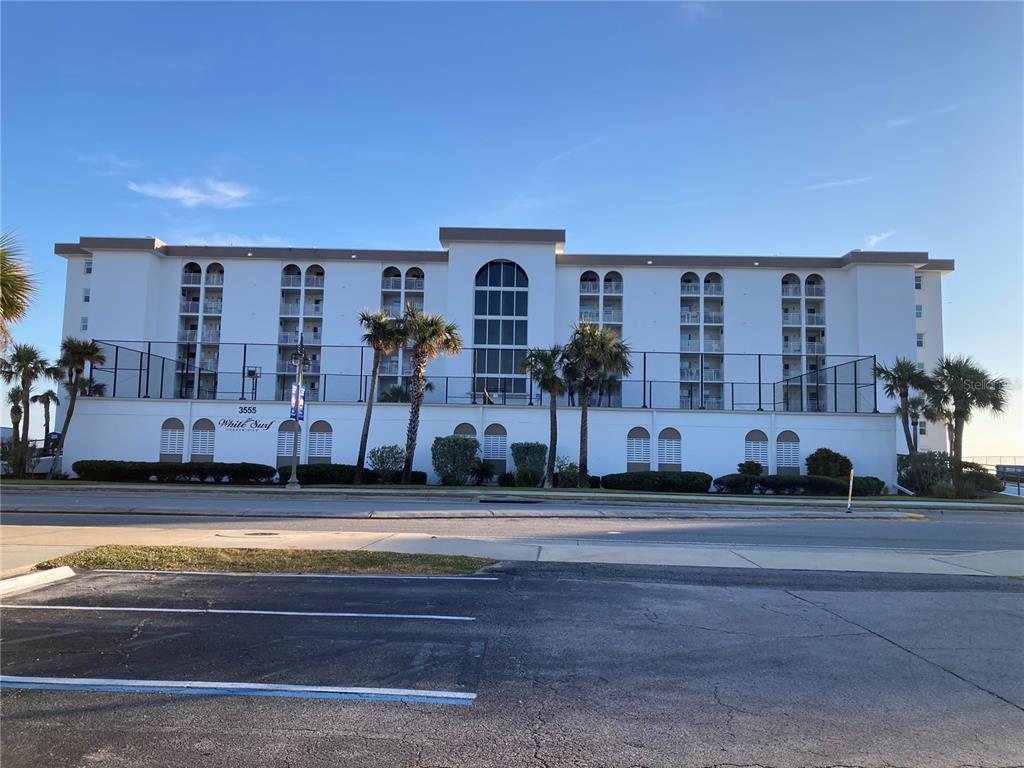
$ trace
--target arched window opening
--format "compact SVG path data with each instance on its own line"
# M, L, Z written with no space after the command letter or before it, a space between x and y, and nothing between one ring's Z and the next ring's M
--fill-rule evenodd
M700 295L700 280L697 274L693 272L685 272L680 279L680 291L682 296L695 296Z
M159 453L161 462L182 462L184 450L184 423L178 418L167 418L161 426Z
M281 284L283 288L300 288L302 281L302 273L300 268L294 264L289 264L282 269L282 280Z
M596 295L600 293L600 282L598 274L596 272L588 270L581 275L580 280L580 293L587 295Z
M795 432L787 430L778 434L776 442L776 455L777 475L800 475L800 448L799 439Z
M484 265L477 273L475 283L474 310L474 358L473 363L475 394L486 402L522 401L526 398L527 378L519 370L527 351L528 279L524 270L512 261L498 260Z
M277 440L277 455L276 466L280 468L290 465L295 445L295 422L289 419L282 422L279 426Z
M627 472L649 471L651 458L650 449L650 434L644 427L634 427L627 434L626 454Z
M307 267L305 275L305 288L321 289L324 287L325 275L324 267L315 264Z
M744 445L744 453L743 457L744 461L755 461L762 465L766 473L769 468L768 436L761 430L751 430L746 434Z
M405 276L405 291L423 292L425 284L424 282L425 278L423 270L418 267L412 267L407 270Z
M658 435L658 469L665 471L678 471L682 470L681 451L681 433L674 428L664 428Z
M711 272L704 276L704 296L722 296L724 292L724 284L722 276L716 272Z
M825 294L825 287L824 280L819 274L810 274L805 280L805 295L811 297L823 297Z
M209 286L222 286L224 281L224 268L220 263L214 262L207 266L205 284Z
M461 423L455 427L453 434L457 436L471 437L475 438L477 433L475 428L472 424L466 423Z
M482 458L489 460L494 466L496 474L504 473L507 469L507 431L501 424L491 424L485 427L481 452Z
M329 422L323 420L319 420L310 425L308 437L308 460L309 464L331 463L333 446L333 430Z
M610 271L604 275L604 294L621 295L623 291L623 279L621 274L616 271Z
M182 273L182 285L187 286L197 286L201 284L202 280L202 271L199 265L194 262L190 262L184 265Z
M193 424L191 436L191 461L204 462L214 462L215 442L215 424L209 419L203 418L198 420Z

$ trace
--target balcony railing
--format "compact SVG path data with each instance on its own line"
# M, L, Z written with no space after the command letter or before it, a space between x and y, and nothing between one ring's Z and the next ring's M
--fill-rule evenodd
M402 277L382 277L381 282L381 286L382 290L392 290L399 291L402 287Z
M723 399L720 397L704 397L704 408L710 410L723 410Z
M182 301L180 304L180 312L184 314L198 314L199 310L199 303L198 299L193 301Z
M684 340L686 339L680 341L680 352L700 352L700 343L696 340Z
M307 275L305 279L305 288L324 288L325 278L322 276L313 276Z
M706 339L704 341L704 352L722 352L724 348L724 343L722 340Z
M298 316L300 306L298 302L291 303L285 302L280 303L280 314L284 316Z
M721 283L704 283L704 296L722 296L724 293L724 285Z
M303 315L307 317L319 317L323 315L323 305L308 304L304 306Z
M681 295L700 295L700 283L681 283L680 290Z
M205 280L205 285L210 286L222 286L224 282L224 277L223 273L207 273Z
M687 382L698 382L702 380L707 383L717 383L723 381L723 373L722 369L714 368L705 368L703 371L703 380L701 374L701 369L697 368L680 368L680 381Z
M281 287L290 288L299 288L302 284L302 275L282 275L281 282Z
M299 334L296 332L279 332L279 344L286 344L293 345L298 343Z
M826 321L824 313L806 313L806 324L810 326L824 326Z
M804 295L810 297L825 297L825 289L823 285L805 285Z
M420 292L424 290L424 278L407 278L405 280L405 289L408 291L415 291Z
M682 311L680 313L680 324L692 324L697 325L700 321L700 315L698 312Z
M593 310L580 310L579 315L579 319L581 322L592 323L599 323L601 315L599 311Z
M412 372L412 367L411 360L405 360L400 368L399 360L386 360L381 363L380 370L380 375L385 376L398 376L400 371L402 376L411 376Z
M603 315L603 321L613 323L621 323L623 319L623 314L622 310L604 310Z
M604 293L612 295L621 295L623 292L623 283L616 281L606 281L604 284Z
M798 312L782 312L782 325L790 325L799 326L801 323L801 314Z
M195 330L178 330L178 342L195 342L198 337L198 332Z
M215 356L211 357L202 357L200 360L199 367L206 370L215 371L218 369L218 357Z
M217 315L222 314L222 302L216 301L205 301L203 307L204 314L212 314Z
M594 295L600 293L600 284L596 282L585 281L580 283L580 293L583 294Z
M802 354L802 345L798 342L783 342L783 354Z
M202 341L205 343L219 343L221 333L219 328L215 328L211 329L204 329L202 336Z
M185 286L196 286L201 285L202 279L201 273L183 273L182 276L181 284Z
M303 341L305 345L320 345L322 342L322 332L305 332L303 335Z
M722 324L724 321L724 312L709 311L704 313L704 322L710 324Z
M798 284L783 284L781 295L784 297L800 297L802 294L802 287Z
M808 341L806 345L807 354L825 354L825 342L812 342Z

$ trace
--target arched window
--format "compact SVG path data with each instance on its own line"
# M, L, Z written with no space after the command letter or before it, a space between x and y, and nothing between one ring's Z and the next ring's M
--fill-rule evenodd
M527 350L528 279L524 270L512 261L498 260L484 265L477 273L475 281L474 314L474 381L477 395L493 400L523 399L526 393L527 383L526 376L519 371Z
M295 444L295 421L289 419L281 422L279 426L277 440L277 459L276 466L279 468L290 464L292 457Z
M716 272L711 272L704 276L704 296L722 296L724 292L724 285L722 276Z
M215 441L215 424L209 419L203 418L198 420L193 424L191 436L191 461L208 462L214 461Z
M680 278L680 292L682 296L700 296L700 281L698 275L693 272L687 272Z
M492 462L496 474L505 473L507 465L507 431L501 424L490 424L485 428L481 453L482 457Z
M322 266L315 264L307 267L305 274L305 288L322 289L324 286L325 273Z
M621 295L623 291L623 279L621 274L616 271L610 271L604 275L604 294Z
M627 434L626 454L627 472L650 471L650 434L644 427L634 427Z
M178 418L167 418L161 426L159 453L161 462L181 462L184 450L184 423Z
M190 262L184 265L182 275L182 285L187 286L197 286L201 284L202 278L202 271L199 265L194 262Z
M664 428L658 435L658 469L665 471L678 471L682 470L681 451L681 433L674 428Z
M797 297L801 296L801 280L797 275L790 273L784 276L781 281L782 297Z
M825 294L824 280L819 274L810 274L805 280L805 295L811 297L823 297Z
M453 434L457 436L476 437L476 429L472 424L466 423L461 423L455 427Z
M206 273L205 284L209 286L222 286L224 281L224 267L219 263L214 262L208 265L206 269Z
M331 463L333 444L333 431L331 426L327 421L319 420L310 425L308 436L308 460L309 464L326 463Z
M596 272L588 270L581 275L580 280L580 293L586 295L596 295L600 293L600 286L599 277Z
M418 267L412 267L407 270L405 276L405 290L408 292L422 292L424 289L424 271Z
M800 452L799 439L795 432L787 430L778 434L776 442L776 457L777 475L800 475Z
M754 429L748 432L745 438L743 459L746 461L754 461L760 463L767 474L769 467L768 437L763 431Z

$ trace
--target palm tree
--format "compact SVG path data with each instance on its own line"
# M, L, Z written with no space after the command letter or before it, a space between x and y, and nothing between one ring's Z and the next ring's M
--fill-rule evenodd
M20 445L20 423L23 415L22 404L22 393L20 387L11 387L7 392L7 402L10 408L10 414L12 425L12 445Z
M100 347L95 341L79 339L66 336L61 345L61 355L57 366L60 371L63 384L68 394L67 408L48 475L50 479L56 477L65 442L77 399L80 394L88 396L94 394L100 385L93 383L92 378L83 375L87 364L93 366L102 365L107 361Z
M581 410L580 419L579 477L578 488L589 486L588 465L588 414L589 400L595 385L602 376L625 377L631 372L630 351L628 345L609 329L585 323L575 327L565 350L565 355L577 376Z
M914 362L906 358L897 357L891 366L875 365L875 375L883 384L883 390L889 399L898 399L899 403L896 411L900 416L908 451L911 457L917 453L916 444L911 432L909 402L911 389L926 390L928 385L928 377Z
M913 439L912 448L914 453L919 452L919 423L923 420L933 420L929 418L930 410L930 404L927 397L922 394L916 394L908 398L908 411L911 427L911 432Z
M962 491L962 462L964 427L976 411L988 410L1001 414L1005 409L1008 398L1009 381L1002 377L994 377L978 366L967 356L941 357L930 376L933 405L948 408L952 411L951 453L953 482L958 494Z
M363 310L359 315L359 322L365 331L362 338L364 344L370 346L373 350L371 373L357 461L354 476L354 484L361 484L365 463L368 437L379 378L379 369L383 357L395 353L405 342L405 331L401 321L382 310L374 312Z
M563 348L558 345L547 348L530 348L521 364L521 371L528 374L537 384L539 388L549 396L550 432L544 487L551 488L554 484L554 471L557 447L557 397L563 393L565 388L562 376L562 365L564 357Z
M17 381L21 391L22 418L20 448L17 466L14 471L15 477L24 477L27 471L28 446L30 421L30 402L32 386L39 379L43 378L57 380L59 373L56 368L49 363L38 348L25 344L14 344L8 357L0 358L0 376L7 384Z
M410 410L404 468L402 483L410 483L418 430L420 410L425 392L425 370L428 362L441 355L458 355L463 349L463 340L456 324L448 321L441 315L427 314L410 304L406 309L403 320L407 341L412 357L412 366L410 388Z
M49 437L51 424L50 415L51 406L60 406L60 401L58 395L53 389L49 389L40 394L34 395L30 398L32 403L42 404L44 413L44 438Z
M13 232L8 231L0 234L0 348L5 349L11 340L10 326L20 321L25 316L30 302L36 291L36 283L33 275L29 273L24 258L24 251L14 236Z

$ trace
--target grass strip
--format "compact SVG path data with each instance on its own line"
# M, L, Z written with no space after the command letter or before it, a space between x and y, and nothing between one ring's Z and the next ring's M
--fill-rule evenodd
M265 573L341 573L364 574L452 575L468 575L497 561L486 558L452 555L412 554L356 550L267 549L259 548L212 548L173 546L104 545L45 561L35 567L41 570L64 566L87 569L107 569Z

